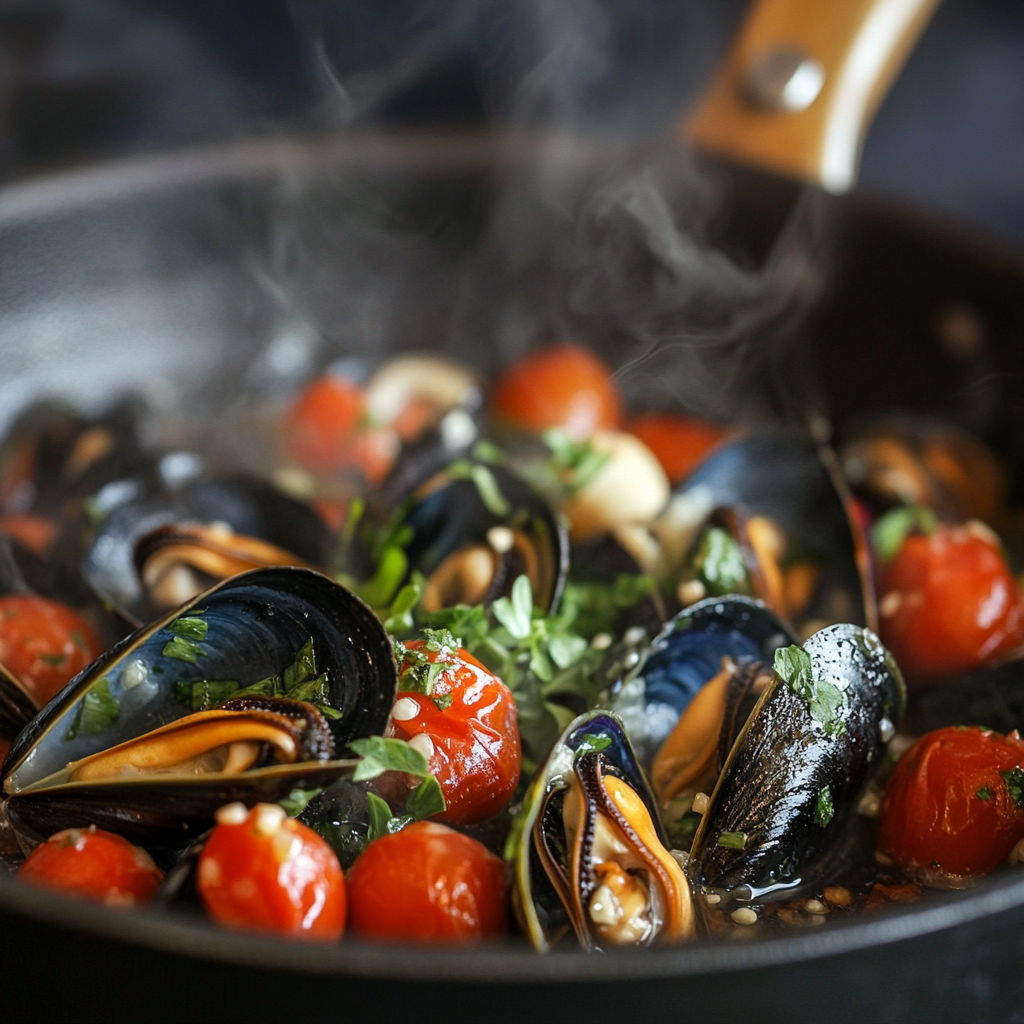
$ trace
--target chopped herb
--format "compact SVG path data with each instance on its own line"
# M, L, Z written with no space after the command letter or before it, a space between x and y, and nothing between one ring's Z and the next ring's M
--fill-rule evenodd
M722 832L718 838L717 843L718 846L739 850L744 850L747 838L746 833L740 832Z
M542 439L544 443L552 453L552 468L566 491L571 494L581 489L593 480L608 461L610 455L596 451L589 440L575 441L561 428L551 428L543 432Z
M507 461L504 453L500 447L493 442L487 439L480 439L474 445L472 451L473 457L479 461L493 465L502 465Z
M162 652L163 656L194 664L198 658L206 654L200 644L188 638L180 636L175 636L163 646Z
M407 648L405 644L396 641L394 647L400 670L398 690L419 692L431 696L437 678L447 667L452 658L439 655L433 662L420 648Z
M61 653L56 654L41 654L38 656L40 661L51 667L58 668L65 664L68 655Z
M438 780L432 775L428 775L422 781L410 794L406 802L405 811L415 820L423 820L446 810L447 806Z
M290 694L296 687L317 675L314 650L312 638L309 638L296 655L293 663L284 670L283 679L285 693Z
M86 643L84 637L78 630L72 629L69 634L74 646L80 650L84 650L86 647Z
M393 601L388 614L384 621L385 629L390 633L394 634L413 629L414 625L412 611L418 604L425 589L425 580L421 574L414 572L412 581L401 588Z
M444 694L432 698L433 702L437 706L438 710L443 712L449 708L453 702L453 698L452 694Z
M502 518L507 517L513 508L503 494L492 471L488 466L463 460L459 460L449 465L448 472L454 479L468 479L472 481L483 504L492 515Z
M390 806L381 798L374 793L368 794L369 814L370 820L369 824L368 839L371 842L380 837L389 834L388 826L392 817Z
M362 758L353 775L353 781L362 781L374 778L387 771L399 771L419 777L424 777L430 774L428 762L420 752L404 741L375 736L354 740L349 744L350 748Z
M349 505L348 511L342 531L341 538L342 545L346 546L352 542L357 528L365 510L365 503L362 497L357 496L353 498Z
M119 701L110 693L110 680L104 677L95 683L80 702L72 723L65 737L65 741L73 740L78 735L91 735L103 732L119 719Z
M371 578L359 586L358 591L360 597L373 608L388 607L408 570L408 558L401 545L393 543L385 546L380 552L374 574Z
M991 789L987 786L983 786L977 790L976 794L977 798L987 802L992 800L993 796Z
M887 562L895 558L907 536L915 529L928 536L935 532L938 520L934 511L926 507L910 505L891 510L875 523L871 531L872 544L882 561Z
M201 641L205 639L208 631L208 624L201 618L193 616L179 618L172 622L166 627L168 631L178 636L184 637L192 640Z
M752 588L740 545L726 530L719 527L712 527L706 531L698 549L695 564L697 574L709 597L735 593L751 595Z
M1011 770L999 773L1005 784L1011 798L1019 807L1024 808L1024 771L1019 767L1015 767Z
M255 683L238 691L237 696L263 696L268 697L284 695L284 687L280 676L274 675L258 681Z
M611 737L604 733L599 733L595 735L585 737L576 750L575 757L577 758L589 752L598 752L603 750L610 746L612 741Z
M500 598L491 606L495 616L514 638L521 640L529 636L531 631L532 601L532 591L529 580L525 575L520 575L513 584L511 598Z
M296 817L301 814L309 803L323 791L323 786L308 790L297 788L293 789L288 796L278 801L290 817Z
M834 806L830 789L827 785L819 791L817 801L814 818L814 823L821 827L827 826L831 821L834 815Z
M177 681L175 689L176 697L179 702L186 705L194 712L209 710L235 695L239 690L239 684L235 681L222 681L203 680L194 682L186 681Z
M788 685L794 694L806 701L811 717L822 725L827 735L836 737L843 735L847 729L838 715L845 702L844 692L830 682L814 679L811 658L800 646L791 646L775 650L774 670Z

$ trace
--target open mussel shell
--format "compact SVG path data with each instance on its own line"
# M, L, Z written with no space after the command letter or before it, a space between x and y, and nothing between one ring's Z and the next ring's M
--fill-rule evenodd
M775 650L797 642L788 626L759 601L738 594L703 600L682 611L666 624L646 655L613 693L611 708L620 717L643 764L648 765L698 691L720 671L723 657L739 663L745 660L772 661Z
M21 413L0 446L0 506L6 511L28 512L56 518L69 500L93 493L112 480L144 473L153 465L153 459L140 444L139 423L142 411L139 402L126 400L99 417L87 418L58 403L40 402Z
M850 428L841 450L842 467L847 480L857 495L878 513L903 504L923 505L934 509L940 517L957 521L979 519L999 530L1006 513L1007 485L1005 472L995 457L981 441L959 427L926 417L905 415L879 417Z
M506 849L511 868L514 910L523 930L538 952L546 952L572 930L582 948L593 951L617 945L646 945L662 941L679 941L692 935L693 921L688 882L670 852L647 781L618 718L600 709L578 717L565 730L545 764L532 783L512 829ZM648 898L651 925L646 934L614 937L608 929L625 926L621 912L609 918L610 907L601 905L602 871L613 866L641 880Z
M516 578L524 573L530 579L535 605L547 612L558 604L568 571L569 545L564 524L548 505L524 480L502 468L474 464L467 472L473 476L453 476L449 470L434 477L415 492L403 521L412 533L405 547L410 572L417 570L428 579L423 599L424 610L433 611L460 603L488 605L509 593Z
M297 786L308 788L323 785L351 768L352 761L310 760L233 773L217 769L197 774L149 774L135 770L105 778L71 778L84 761L219 705L256 683L275 693L302 651L311 648L315 662L309 695L285 691L282 696L314 703L327 719L336 755L353 739L383 732L398 683L390 639L380 622L360 600L330 579L308 569L260 569L233 578L204 593L195 602L129 636L70 682L19 735L5 762L3 782L9 820L17 830L35 839L84 822L107 827L139 842L159 845L180 843L205 828L218 805L235 800L252 803L279 799Z
M12 741L28 724L39 710L35 702L15 677L0 664L0 741Z
M129 500L110 509L84 556L83 573L95 591L133 625L146 622L219 580L250 568L283 565L304 567L329 565L333 539L327 527L310 507L282 494L268 483L245 476L202 478L177 489L148 489L140 483Z
M766 516L780 526L788 544L818 567L818 582L813 596L801 614L801 621L825 623L847 621L874 628L877 618L865 539L850 511L849 500L834 454L803 432L784 426L765 427L715 450L678 489L663 520L671 522L676 507L708 513L717 508L742 509L747 516Z
M837 624L818 632L805 643L815 681L824 681L841 690L842 701L828 716L776 675L765 689L732 749L694 839L688 871L697 884L733 893L734 898L749 900L772 898L814 881L814 869L836 839L869 778L882 767L887 744L899 723L906 701L905 686L896 663L872 632L850 624Z

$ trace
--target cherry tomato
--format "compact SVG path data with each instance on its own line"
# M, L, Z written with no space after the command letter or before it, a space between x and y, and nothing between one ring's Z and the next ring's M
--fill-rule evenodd
M356 432L363 415L365 402L362 389L344 377L324 376L310 383L297 397L286 414L284 424L286 446L293 457L314 471L325 473L334 472L350 464L351 458L349 450L350 439Z
M394 834L381 837L370 844L350 868L347 879L350 905L349 925L354 934L376 941L440 943L470 943L504 934L507 930L504 863L479 842L435 822L417 822Z
M656 456L673 485L682 481L725 436L726 432L722 429L695 419L669 413L652 413L636 417L627 426L627 430L643 442Z
M1016 733L1005 736L977 727L948 727L923 735L905 752L888 781L880 823L879 844L905 868L919 867L956 875L982 874L996 868L1024 835L1024 812L1011 794L1021 798L1021 789L1013 777L1006 781L1001 773L1010 773L1024 764L1024 743Z
M911 684L921 686L992 662L1024 642L1024 608L1013 577L1000 552L997 539L980 522L960 526L940 523L930 537L912 533L880 574L880 634Z
M479 822L494 816L508 804L519 782L522 759L516 704L511 691L464 649L449 653L428 651L422 641L410 641L406 646L414 658L418 653L434 664L440 657L447 667L437 676L431 695L413 691L399 691L385 735L408 741L425 755L444 795L448 809L437 816L438 820L460 823ZM403 670L412 663L407 655Z
M567 344L532 353L506 370L496 381L492 397L493 412L502 421L532 431L540 431L550 427L561 427L576 439L586 438L598 428L616 428L621 420L621 401L611 371L603 362L586 349L576 345Z
M144 849L133 845L121 836L91 827L85 828L70 828L57 833L35 848L19 869L16 876L26 882L114 906L130 906L149 903L164 876Z
M67 682L98 657L103 649L90 624L79 614L61 603L34 595L15 594L0 598L0 661L22 684L30 695L42 706Z
M219 809L217 823L206 842L197 867L197 887L208 914L217 923L232 929L273 933L287 937L323 941L336 941L343 935L346 911L346 893L343 873L333 850L316 832L292 818L278 804L259 804L250 811L238 802Z
M41 557L45 557L53 543L57 532L57 524L52 520L40 515L25 514L0 516L0 531L7 534Z

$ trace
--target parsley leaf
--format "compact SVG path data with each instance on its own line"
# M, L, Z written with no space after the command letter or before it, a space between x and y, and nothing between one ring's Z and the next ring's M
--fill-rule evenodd
M410 794L406 802L405 812L417 821L426 819L435 814L444 812L447 808L446 802L438 780L432 775L428 775Z
M844 692L828 681L814 680L811 658L803 648L795 646L775 650L774 670L787 684L794 694L806 701L811 718L821 724L827 735L835 737L843 735L846 729L838 714L845 703Z
M709 596L719 596L735 593L751 595L752 588L740 546L727 530L717 527L711 527L706 531L698 549L695 564L697 575Z
M118 699L111 694L109 678L103 677L94 684L81 700L71 725L64 738L67 742L79 735L94 735L102 732L118 721L120 708Z
M602 751L611 745L612 741L611 737L604 733L598 733L591 736L585 737L576 749L575 758L578 758L586 753Z
M511 513L512 507L501 491L493 472L488 466L463 460L457 460L448 467L448 474L455 479L468 479L472 481L484 506L495 516L503 518Z
M513 585L511 599L503 597L493 602L492 611L498 620L515 639L522 640L529 636L531 631L532 601L532 591L529 580L525 575L520 575Z
M813 822L820 827L826 827L831 821L834 816L834 806L830 789L827 785L819 791L817 801Z
M169 632L179 636L198 641L204 640L208 631L208 625L206 621L196 616L184 616L173 621L166 627Z
M999 773L1005 784L1011 798L1019 807L1024 808L1024 771L1019 767L1014 767L1013 769Z
M178 681L175 687L176 697L179 702L186 705L194 712L209 710L236 694L239 689L239 684L235 681L223 681L202 680L193 682L187 681Z
M722 847L739 850L744 850L747 838L746 833L740 832L723 832L718 836L717 845Z
M927 537L934 533L938 522L935 512L927 507L910 505L893 509L880 518L873 526L871 532L872 545L882 561L887 562L895 558L908 535L916 528Z
M387 771L399 771L416 776L424 777L430 774L428 762L422 753L401 740L373 736L352 741L348 746L362 758L353 775L353 781L362 781L374 778Z
M302 813L310 802L322 792L324 787L318 787L313 789L305 790L298 788L293 789L287 797L282 798L278 802L286 811L290 817L296 817Z
M175 636L163 646L162 656L190 663L195 664L198 658L206 654L199 643L187 637L181 636Z
M449 708L453 702L453 697L450 693L431 698L439 710L443 712Z
M991 801L993 798L993 794L991 790L988 786L983 786L977 790L976 797L984 801Z

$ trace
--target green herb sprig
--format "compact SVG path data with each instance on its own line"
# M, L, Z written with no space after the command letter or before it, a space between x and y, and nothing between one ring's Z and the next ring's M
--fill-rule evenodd
M829 736L838 737L845 733L846 728L840 717L840 711L845 703L845 696L842 690L828 681L814 679L811 658L802 647L790 646L775 651L774 670L787 684L793 693L805 701L812 719L818 722Z

